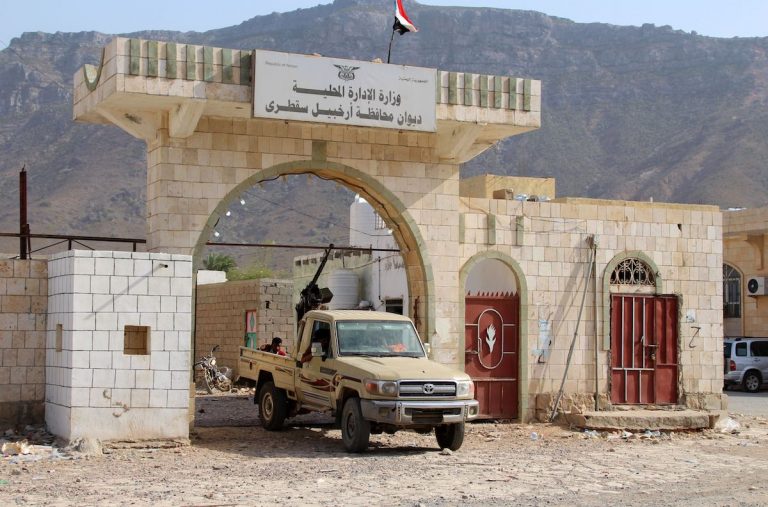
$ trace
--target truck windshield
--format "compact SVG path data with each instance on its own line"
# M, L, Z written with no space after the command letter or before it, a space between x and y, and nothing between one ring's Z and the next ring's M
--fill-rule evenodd
M423 357L424 351L415 330L410 322L396 321L341 321L336 323L339 355L346 356L368 356L383 357L390 356Z

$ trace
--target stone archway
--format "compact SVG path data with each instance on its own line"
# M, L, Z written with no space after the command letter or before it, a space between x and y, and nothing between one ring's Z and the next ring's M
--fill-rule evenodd
M501 410L507 413L512 408L513 417L525 419L528 406L528 347L527 310L528 290L524 275L518 263L512 258L502 253L493 250L477 254L468 260L462 267L460 273L461 300L462 308L466 308L468 313L477 314L477 308L469 309L469 300L474 305L490 304L513 305L512 311L516 315L511 315L502 308L489 308L489 314L504 314L515 320L515 345L513 353L517 356L514 370L515 378L505 381L514 387L515 391L514 396L510 398L516 400L517 407L497 407L497 411ZM498 271L499 267L507 271L503 276L510 276L514 284L514 291L510 298L505 299L505 294L497 301L482 301L476 296L468 296L469 285L471 274L489 263L498 263L497 267L492 265L490 271ZM505 288L508 284L503 283L497 287L490 287L490 293L506 292ZM464 368L471 374L472 365L466 362L466 355ZM465 317L465 330L469 329L468 324ZM489 370L489 377L493 376Z
M309 160L282 163L254 173L237 184L223 197L210 215L199 235L193 250L193 265L197 264L216 223L236 199L246 190L263 181L286 175L313 174L322 178L335 181L353 190L366 198L376 211L392 229L394 237L400 249L405 264L408 289L411 299L410 308L416 307L416 325L424 340L428 340L435 328L428 324L434 311L433 283L432 268L424 242L417 225L399 198L375 179L352 167L332 162Z

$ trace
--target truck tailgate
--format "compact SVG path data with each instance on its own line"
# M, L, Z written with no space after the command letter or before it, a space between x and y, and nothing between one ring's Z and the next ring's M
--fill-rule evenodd
M295 360L291 357L279 355L246 347L240 347L239 371L241 377L248 378L258 382L260 371L265 371L271 373L276 386L290 391L294 391L294 382Z

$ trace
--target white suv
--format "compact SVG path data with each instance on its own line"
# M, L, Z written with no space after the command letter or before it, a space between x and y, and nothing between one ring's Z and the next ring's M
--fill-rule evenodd
M724 343L724 381L725 387L732 386L741 386L748 392L754 393L759 391L762 384L768 382L768 338L757 338L742 337L738 338L725 338Z

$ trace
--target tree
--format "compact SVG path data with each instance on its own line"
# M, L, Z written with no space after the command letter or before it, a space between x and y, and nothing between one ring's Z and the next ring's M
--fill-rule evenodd
M217 253L210 253L203 261L204 268L208 270L221 271L228 272L236 267L236 262L231 256Z

